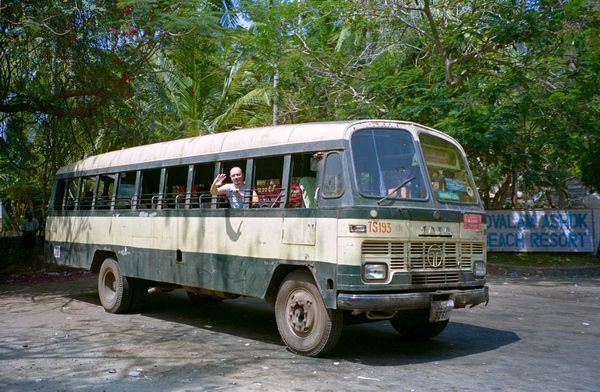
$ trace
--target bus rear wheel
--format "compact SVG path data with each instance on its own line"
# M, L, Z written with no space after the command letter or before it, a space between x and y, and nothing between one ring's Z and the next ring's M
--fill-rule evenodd
M309 356L316 356L324 354L333 348L339 339L343 324L343 313L338 310L327 309L324 304L319 291L310 273L306 271L294 271L285 278L278 291L275 306L275 313L278 330L283 340L291 351L298 354Z
M437 322L429 322L429 309L424 310L418 310L404 311L399 313L390 320L390 323L403 338L422 340L426 340L434 337L440 334L445 329L450 320L446 320Z
M100 301L105 310L110 313L126 313L130 308L133 297L133 291L128 278L124 276L117 261L111 257L104 260L100 269L98 277L98 289Z

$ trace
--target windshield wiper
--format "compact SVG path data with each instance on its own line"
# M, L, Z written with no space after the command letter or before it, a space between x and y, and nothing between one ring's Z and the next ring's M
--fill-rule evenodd
M397 193L400 189L401 188L406 185L413 180L417 177L413 176L407 178L407 179L403 181L390 192L384 197L376 202L379 205L385 201L393 195Z

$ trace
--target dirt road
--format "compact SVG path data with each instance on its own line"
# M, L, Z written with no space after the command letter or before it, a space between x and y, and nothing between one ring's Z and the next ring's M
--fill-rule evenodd
M4 391L125 391L307 390L479 391L486 390L538 391L598 391L600 387L597 371L600 366L600 280L593 278L554 280L503 277L490 280L490 306L456 311L448 328L434 340L423 344L401 340L387 322L346 327L338 348L328 358L308 358L296 356L286 350L277 332L272 308L258 300L242 299L198 307L191 304L183 292L163 293L152 297L147 310L135 314L117 315L106 313L98 303L95 276L46 273L40 278L0 283L0 389Z

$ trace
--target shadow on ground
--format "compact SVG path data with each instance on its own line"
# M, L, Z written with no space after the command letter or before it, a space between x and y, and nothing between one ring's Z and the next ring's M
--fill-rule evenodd
M390 366L441 361L493 350L520 341L519 337L513 332L451 321L445 331L434 339L423 342L408 341L401 338L386 320L364 324L346 326L338 346L327 357L379 366ZM196 305L191 304L182 290L176 290L170 293L161 293L150 296L146 309L141 312L143 316L166 321L178 323L235 337L254 340L283 347L276 325L273 307L257 299L239 299ZM101 306L96 293L88 292L72 295L73 299Z
M386 320L374 323L346 326L337 348L327 357L379 366L389 366L440 361L493 350L519 341L519 337L513 332L451 321L446 330L436 338L425 342L415 342L402 339ZM161 293L150 296L144 310L139 313L143 316L178 323L235 337L244 338L279 346L284 350L284 346L277 330L273 308L261 300L244 298L235 300L207 303L200 305L192 305L183 291L176 290L169 293ZM1 291L5 294L17 291L27 293L32 285L36 285L35 296L52 295L64 295L70 300L77 300L100 306L95 285L95 278L92 274L43 263L43 254L41 244L31 253L20 253L18 238L4 239L0 244L11 256L10 260L5 257L0 264L0 282L3 286ZM51 283L56 281L71 281L59 286ZM508 277L519 279L517 275Z

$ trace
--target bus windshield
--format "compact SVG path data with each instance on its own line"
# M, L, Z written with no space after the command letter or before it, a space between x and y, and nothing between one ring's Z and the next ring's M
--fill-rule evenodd
M417 158L414 140L409 132L404 130L374 129L356 131L352 136L351 142L354 164L359 191L363 196L383 199L425 199L427 195L424 185L424 177Z
M425 162L432 186L433 195L441 202L476 203L477 201L475 190L473 183L469 176L463 155L457 147L449 142L438 137L423 133L420 133L420 140Z

